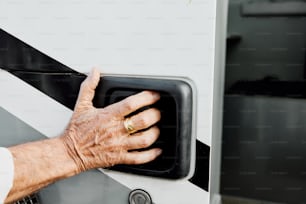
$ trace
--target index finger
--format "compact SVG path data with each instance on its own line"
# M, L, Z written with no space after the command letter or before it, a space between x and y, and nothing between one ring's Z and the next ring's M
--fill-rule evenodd
M160 99L160 94L156 92L152 91L143 91L139 93L128 97L125 99L119 102L110 105L106 108L111 108L121 116L123 117L145 106L147 106L153 104Z

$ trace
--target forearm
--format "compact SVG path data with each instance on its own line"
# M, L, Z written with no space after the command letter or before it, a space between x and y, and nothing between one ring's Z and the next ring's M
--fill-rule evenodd
M74 162L68 154L65 147L60 138L54 138L45 140L33 142L11 147L9 149L13 156L14 162L14 179L13 186L4 202L8 203L12 202L32 193L49 184L59 180L65 178L72 176L78 173L76 164Z

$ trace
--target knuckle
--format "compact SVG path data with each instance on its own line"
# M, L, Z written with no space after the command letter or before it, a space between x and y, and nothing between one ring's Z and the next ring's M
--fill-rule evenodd
M124 108L130 111L134 110L133 109L133 104L130 100L126 100L123 104Z
M116 163L124 163L128 160L127 159L126 155L122 150L119 155L120 155L118 158L118 162Z
M134 157L131 158L130 163L133 164L139 164L140 162L139 158L134 156Z
M106 141L109 141L108 145L109 144L110 145L114 142L115 138L118 139L116 136L117 136L116 133L117 135L117 131L113 131L105 130L105 134L104 132L105 136L104 140Z
M151 145L151 141L149 137L143 137L142 139L141 137L140 144L140 145L142 148L147 147Z
M145 127L149 125L149 121L145 118L147 117L140 117L137 123L140 125L138 126Z

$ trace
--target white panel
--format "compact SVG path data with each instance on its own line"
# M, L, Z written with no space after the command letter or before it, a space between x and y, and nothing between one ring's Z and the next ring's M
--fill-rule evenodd
M16 77L0 69L0 107L2 107L25 122L48 137L58 136L65 127L71 117L72 111L68 109L51 98L32 87ZM124 185L132 189L139 188L147 190L152 196L155 202L161 204L167 204L171 203L182 204L190 203L190 200L195 203L208 203L209 199L209 193L197 187L187 180L180 180L176 181L142 176L116 172L108 170L101 170L105 173Z
M68 123L72 113L72 111L54 100L16 77L1 69L0 70L0 106L34 128L39 131L43 134L48 137L53 137L57 136L62 133L65 127Z
M0 25L3 29L76 70L83 72L88 72L91 66L98 65L106 73L156 75L187 76L194 81L198 89L198 139L207 144L211 145L212 102L215 30L216 8L216 0L101 0L86 1L76 0L29 0L25 1L17 0L0 0L1 11L0 16Z
M213 100L216 8L216 0L95 0L91 1L73 0L0 0L0 8L4 8L0 14L0 27L34 47L74 69L81 72L88 72L92 66L98 66L104 73L167 76L185 76L194 81L198 91L197 138L206 144L211 145ZM48 137L57 135L63 130L71 115L71 111L27 84L5 72L0 70L0 105ZM209 203L209 194L186 180L174 181L164 180L107 171L109 175L130 188L143 188L148 190L156 203Z
M108 170L100 170L103 172L132 189L137 189L139 188L144 189L152 195L152 199L154 203L159 204L167 204L171 203L180 204L209 204L209 193L191 183L191 182L184 180L170 180L154 178L154 179L148 177L136 175L128 175L128 177L126 173L117 172Z
M211 150L210 159L210 179L211 177L209 186L210 192L210 204L217 204L221 203L220 192L220 185L221 163L222 136L223 108L224 84L226 49L227 22L228 6L228 0L217 0L217 8L218 14L216 20L216 35L215 48L215 57L214 78L214 82L213 97L214 97L213 108L212 136Z

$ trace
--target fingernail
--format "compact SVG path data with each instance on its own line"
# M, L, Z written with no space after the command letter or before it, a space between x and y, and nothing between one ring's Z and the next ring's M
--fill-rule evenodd
M157 99L161 98L160 97L160 94L157 92L152 92L153 97Z
M93 76L94 68L92 68L88 75L88 78L92 78Z
M162 151L162 149L158 149L157 148L156 153L157 156L161 155Z

